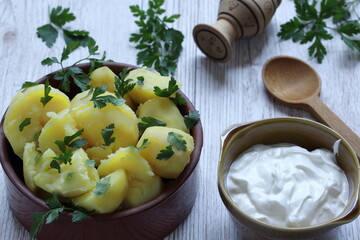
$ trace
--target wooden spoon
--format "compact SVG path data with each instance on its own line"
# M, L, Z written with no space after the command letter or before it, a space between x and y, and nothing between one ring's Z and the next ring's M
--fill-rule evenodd
M321 85L321 81L319 76L314 69L304 62L297 58L285 56L280 56L269 59L264 65L262 72L263 81L265 86L270 93L278 99L286 103L296 107L302 108L311 112L318 120L327 125L344 137L352 147L359 158L360 158L360 138L333 112L320 100L319 96Z

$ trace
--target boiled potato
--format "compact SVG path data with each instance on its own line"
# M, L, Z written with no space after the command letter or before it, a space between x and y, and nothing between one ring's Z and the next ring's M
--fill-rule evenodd
M146 117L153 117L165 122L167 127L176 128L188 133L190 132L186 127L185 122L184 124L184 119L176 105L170 99L166 98L153 98L140 105L137 110L137 115L139 118Z
M121 148L114 153L108 156L108 159L102 160L98 168L99 175L102 177L105 176L118 169L124 169L127 173L130 178L134 177L135 178L146 181L152 178L154 174L148 162L142 157L137 149L133 145L125 148Z
M43 172L51 168L50 165L51 159L57 156L55 152L53 150L49 149L48 149L43 153L42 153L40 158L38 160L36 164L36 171L39 172Z
M36 145L34 141L30 143L26 143L24 148L23 161L23 167L24 177L25 183L29 189L33 192L35 192L37 187L36 186L33 179L37 172L36 169L36 161L35 161L39 153L36 149Z
M85 150L88 155L90 159L95 160L96 163L95 166L99 166L101 160L107 159L109 154L113 153L112 148L108 146L104 147L104 146L100 147L92 147Z
M71 159L71 165L60 163L61 169L61 173L59 173L57 169L52 168L42 172L37 173L34 178L35 184L42 189L50 193L54 192L58 195L64 197L75 197L87 192L91 190L95 187L96 183L99 179L99 177L96 169L93 167L86 166L85 161L88 160L88 157L84 150L80 148L73 152L73 155ZM52 158L46 160L50 166Z
M26 184L29 188L30 190L34 192L38 188L35 184L33 179L36 174L47 170L50 169L50 163L52 158L57 156L56 155L51 149L47 149L44 153L41 153L36 150L36 146L35 142L30 142L32 143L26 143L24 150L23 159L23 167L24 179Z
M57 89L51 88L49 95L53 97L44 107L40 100L44 95L44 84L39 84L41 85L34 86L18 92L16 96L13 99L6 113L4 123L4 132L12 147L15 153L22 158L24 150L25 143L34 141L34 135L38 133L49 120L47 113L52 112L58 113L64 109L69 108L70 104L69 98L63 93ZM27 126L21 132L19 129L20 124L27 118L31 118L31 124Z
M55 143L56 139L57 140L63 141L65 136L70 136L76 133L79 130L75 127L77 125L75 121L69 113L69 109L66 109L57 114L52 112L48 113L48 116L52 118L46 123L42 130L38 140L39 142L39 147L42 152L44 152L48 149L52 149L56 154L60 154L61 152L59 148Z
M93 87L102 86L106 86L108 87L107 91L114 93L115 89L115 76L116 76L111 69L106 66L104 66L95 70L91 73L90 78L92 79L89 83L89 85ZM126 104L132 108L134 110L136 109L136 105L128 94L127 93L124 97L125 101L126 99Z
M137 77L144 77L143 85L139 85L137 84L131 92L129 92L131 99L137 103L143 103L150 99L155 98L161 98L157 96L156 96L154 92L154 87L157 86L161 89L163 89L168 88L168 84L171 79L170 77L162 76L159 73L150 71L145 69L137 69L130 72L126 79L131 79L135 82L139 81L138 80ZM181 85L178 81L177 84L180 88Z
M87 99L88 103L86 105L85 99L76 98L76 101L72 102L71 114L77 123L77 127L84 130L82 137L87 139L87 147L103 146L104 140L101 134L101 131L111 124L115 124L114 132L112 137L115 137L115 142L110 145L113 152L114 152L121 147L125 147L131 145L135 145L139 137L138 120L135 114L130 107L123 103L121 106L116 106L109 104L102 108L94 108L93 104Z
M110 186L103 194L99 195L92 191L84 194L78 197L71 199L74 205L82 207L90 211L94 210L98 213L109 213L115 211L119 207L126 195L128 190L128 181L126 172L122 169L119 169L106 176L110 178L109 181Z
M112 92L114 92L114 87L115 89L114 83L115 79L114 79L116 75L115 75L111 69L106 66L105 66L98 68L91 73L90 76L91 80L88 84L92 87L104 86L108 86L108 87L107 91Z
M127 208L131 208L137 206L138 206L151 200L160 194L163 188L163 183L162 179L158 176L154 175L150 180L144 181L136 179L132 179L129 184L129 188L126 196L122 204L123 207Z
M176 179L183 170L190 160L190 156L194 148L194 141L191 135L180 130L174 128L162 127L150 127L145 130L136 147L140 147L145 139L148 139L149 144L147 148L140 150L140 154L148 161L153 170L155 174L165 178ZM168 146L171 144L167 140L169 132L173 132L183 136L182 139L186 141L186 151L178 150L176 147L172 146L172 148L174 155L167 160L161 160L157 159L157 155Z

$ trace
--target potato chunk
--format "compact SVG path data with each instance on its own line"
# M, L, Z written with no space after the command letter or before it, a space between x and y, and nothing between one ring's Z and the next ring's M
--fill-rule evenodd
M190 160L190 156L194 148L194 141L191 135L180 130L172 128L164 127L151 127L147 128L137 144L137 147L140 147L145 139L148 139L149 147L144 149L140 150L140 154L148 161L153 170L155 174L165 178L176 179L183 170ZM172 148L174 155L167 160L161 160L157 159L157 155L168 146L171 144L167 140L169 132L173 132L183 136L182 139L186 141L186 151L179 150L175 147L173 145Z
M85 150L88 155L90 159L95 160L96 162L95 166L99 166L101 160L104 160L108 158L108 155L112 154L112 148L107 146L108 147L101 146L103 147L92 147Z
M131 208L142 204L147 202L151 200L160 194L163 188L163 182L162 180L159 176L155 175L150 179L146 181L135 179L130 180L129 189L125 198L122 204L123 207L127 208Z
M144 77L143 85L139 85L137 84L131 92L129 92L131 99L137 103L143 103L150 99L155 98L160 98L154 94L154 87L157 86L161 89L164 89L168 87L169 82L171 79L170 77L162 76L159 73L150 71L145 69L137 69L130 72L126 79L131 79L135 82L137 82L139 76L140 77ZM180 88L181 85L178 81L177 84Z
M153 98L140 105L137 110L137 115L139 118L146 117L153 117L165 122L167 127L176 128L188 133L190 132L186 127L185 122L184 124L184 119L176 105L168 98Z
M47 149L44 153L41 153L36 150L36 146L35 142L30 142L32 143L26 143L24 150L23 159L23 171L25 183L29 188L31 191L35 192L37 188L34 181L34 177L37 173L46 171L46 170L50 169L50 163L52 158L56 156L56 154L51 149Z
M106 66L105 66L98 68L91 73L90 76L91 80L88 84L92 87L104 86L108 86L108 87L107 91L112 92L114 92L114 86L115 76L116 76L111 69Z
M24 148L23 161L23 171L25 183L29 189L33 192L35 192L37 187L36 186L33 179L37 172L36 169L36 160L39 153L36 149L35 141L30 143L26 143Z
M90 211L94 210L98 213L109 213L115 211L119 207L126 195L128 190L128 181L126 172L122 169L119 169L108 175L109 179L109 187L104 193L100 195L96 194L92 191L84 194L78 197L71 199L76 206L80 206Z
M95 185L99 178L98 174L95 168L86 166L85 161L89 159L83 149L79 149L75 151L74 150L71 162L73 164L60 164L61 168L61 173L58 172L58 170L52 168L45 171L39 173L35 175L34 180L35 184L44 190L50 193L54 192L60 196L67 197L75 197L87 192L93 189ZM44 160L50 165L52 158Z
M146 181L147 180L154 176L154 174L149 164L140 154L138 150L134 147L131 146L126 148L121 148L114 153L108 156L108 159L102 160L98 168L99 175L102 177L107 175L116 170L120 168L126 170L128 176L132 178L132 177Z
M48 113L48 116L52 118L47 122L43 128L39 137L39 147L43 153L48 149L52 149L56 154L60 154L61 152L59 148L55 143L56 140L60 140L63 141L65 136L70 136L76 133L78 130L76 127L76 122L69 113L69 109L66 109L57 114L52 112Z
M72 103L72 109L71 114L77 123L77 127L84 130L82 137L87 139L87 147L103 146L104 140L101 134L101 131L111 124L115 124L114 132L112 137L115 137L115 142L110 145L113 152L122 147L130 145L135 145L139 136L139 132L137 124L138 120L132 109L125 104L120 106L116 106L109 104L102 108L94 108L93 104L86 103L83 99L79 99L75 97L76 101Z
M18 156L22 158L24 147L26 142L32 142L34 139L34 135L39 132L48 121L50 119L47 115L48 112L53 112L57 113L64 109L69 108L70 104L69 98L65 94L54 88L51 88L49 95L53 97L44 107L40 100L44 95L44 84L39 84L41 85L34 86L18 92L16 96L13 99L6 113L4 123L4 132L14 151ZM19 130L19 125L27 118L31 118L31 124L23 128L23 132Z

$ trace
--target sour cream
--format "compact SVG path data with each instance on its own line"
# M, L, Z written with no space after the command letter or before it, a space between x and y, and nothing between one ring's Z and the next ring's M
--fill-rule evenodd
M348 201L349 193L349 185L345 173L337 164L335 154L326 149L317 149L311 152L298 146L289 144L277 144L275 145L256 145L252 147L245 152L238 156L231 166L227 178L227 190L234 203L238 206L238 208L253 218L268 224L284 227L305 227L319 224L333 219L340 215L344 209Z

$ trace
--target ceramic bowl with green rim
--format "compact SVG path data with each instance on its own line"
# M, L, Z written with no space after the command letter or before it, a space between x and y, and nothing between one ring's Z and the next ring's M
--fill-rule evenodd
M236 226L241 234L252 239L259 236L276 239L304 239L316 237L326 233L344 224L351 222L360 214L359 185L360 172L358 159L352 148L344 138L331 129L319 123L309 120L298 118L272 118L244 124L235 125L228 128L222 136L221 140L222 144L218 169L218 189L222 200L229 212ZM323 223L317 225L304 227L281 227L262 222L251 217L244 212L235 204L226 188L226 179L231 165L239 155L251 147L257 144L263 144L268 145L282 143L288 143L297 145L310 151L321 148L324 148L332 151L335 142L341 138L338 150L337 159L337 163L345 173L349 184L349 199L347 204L341 214L335 218Z

